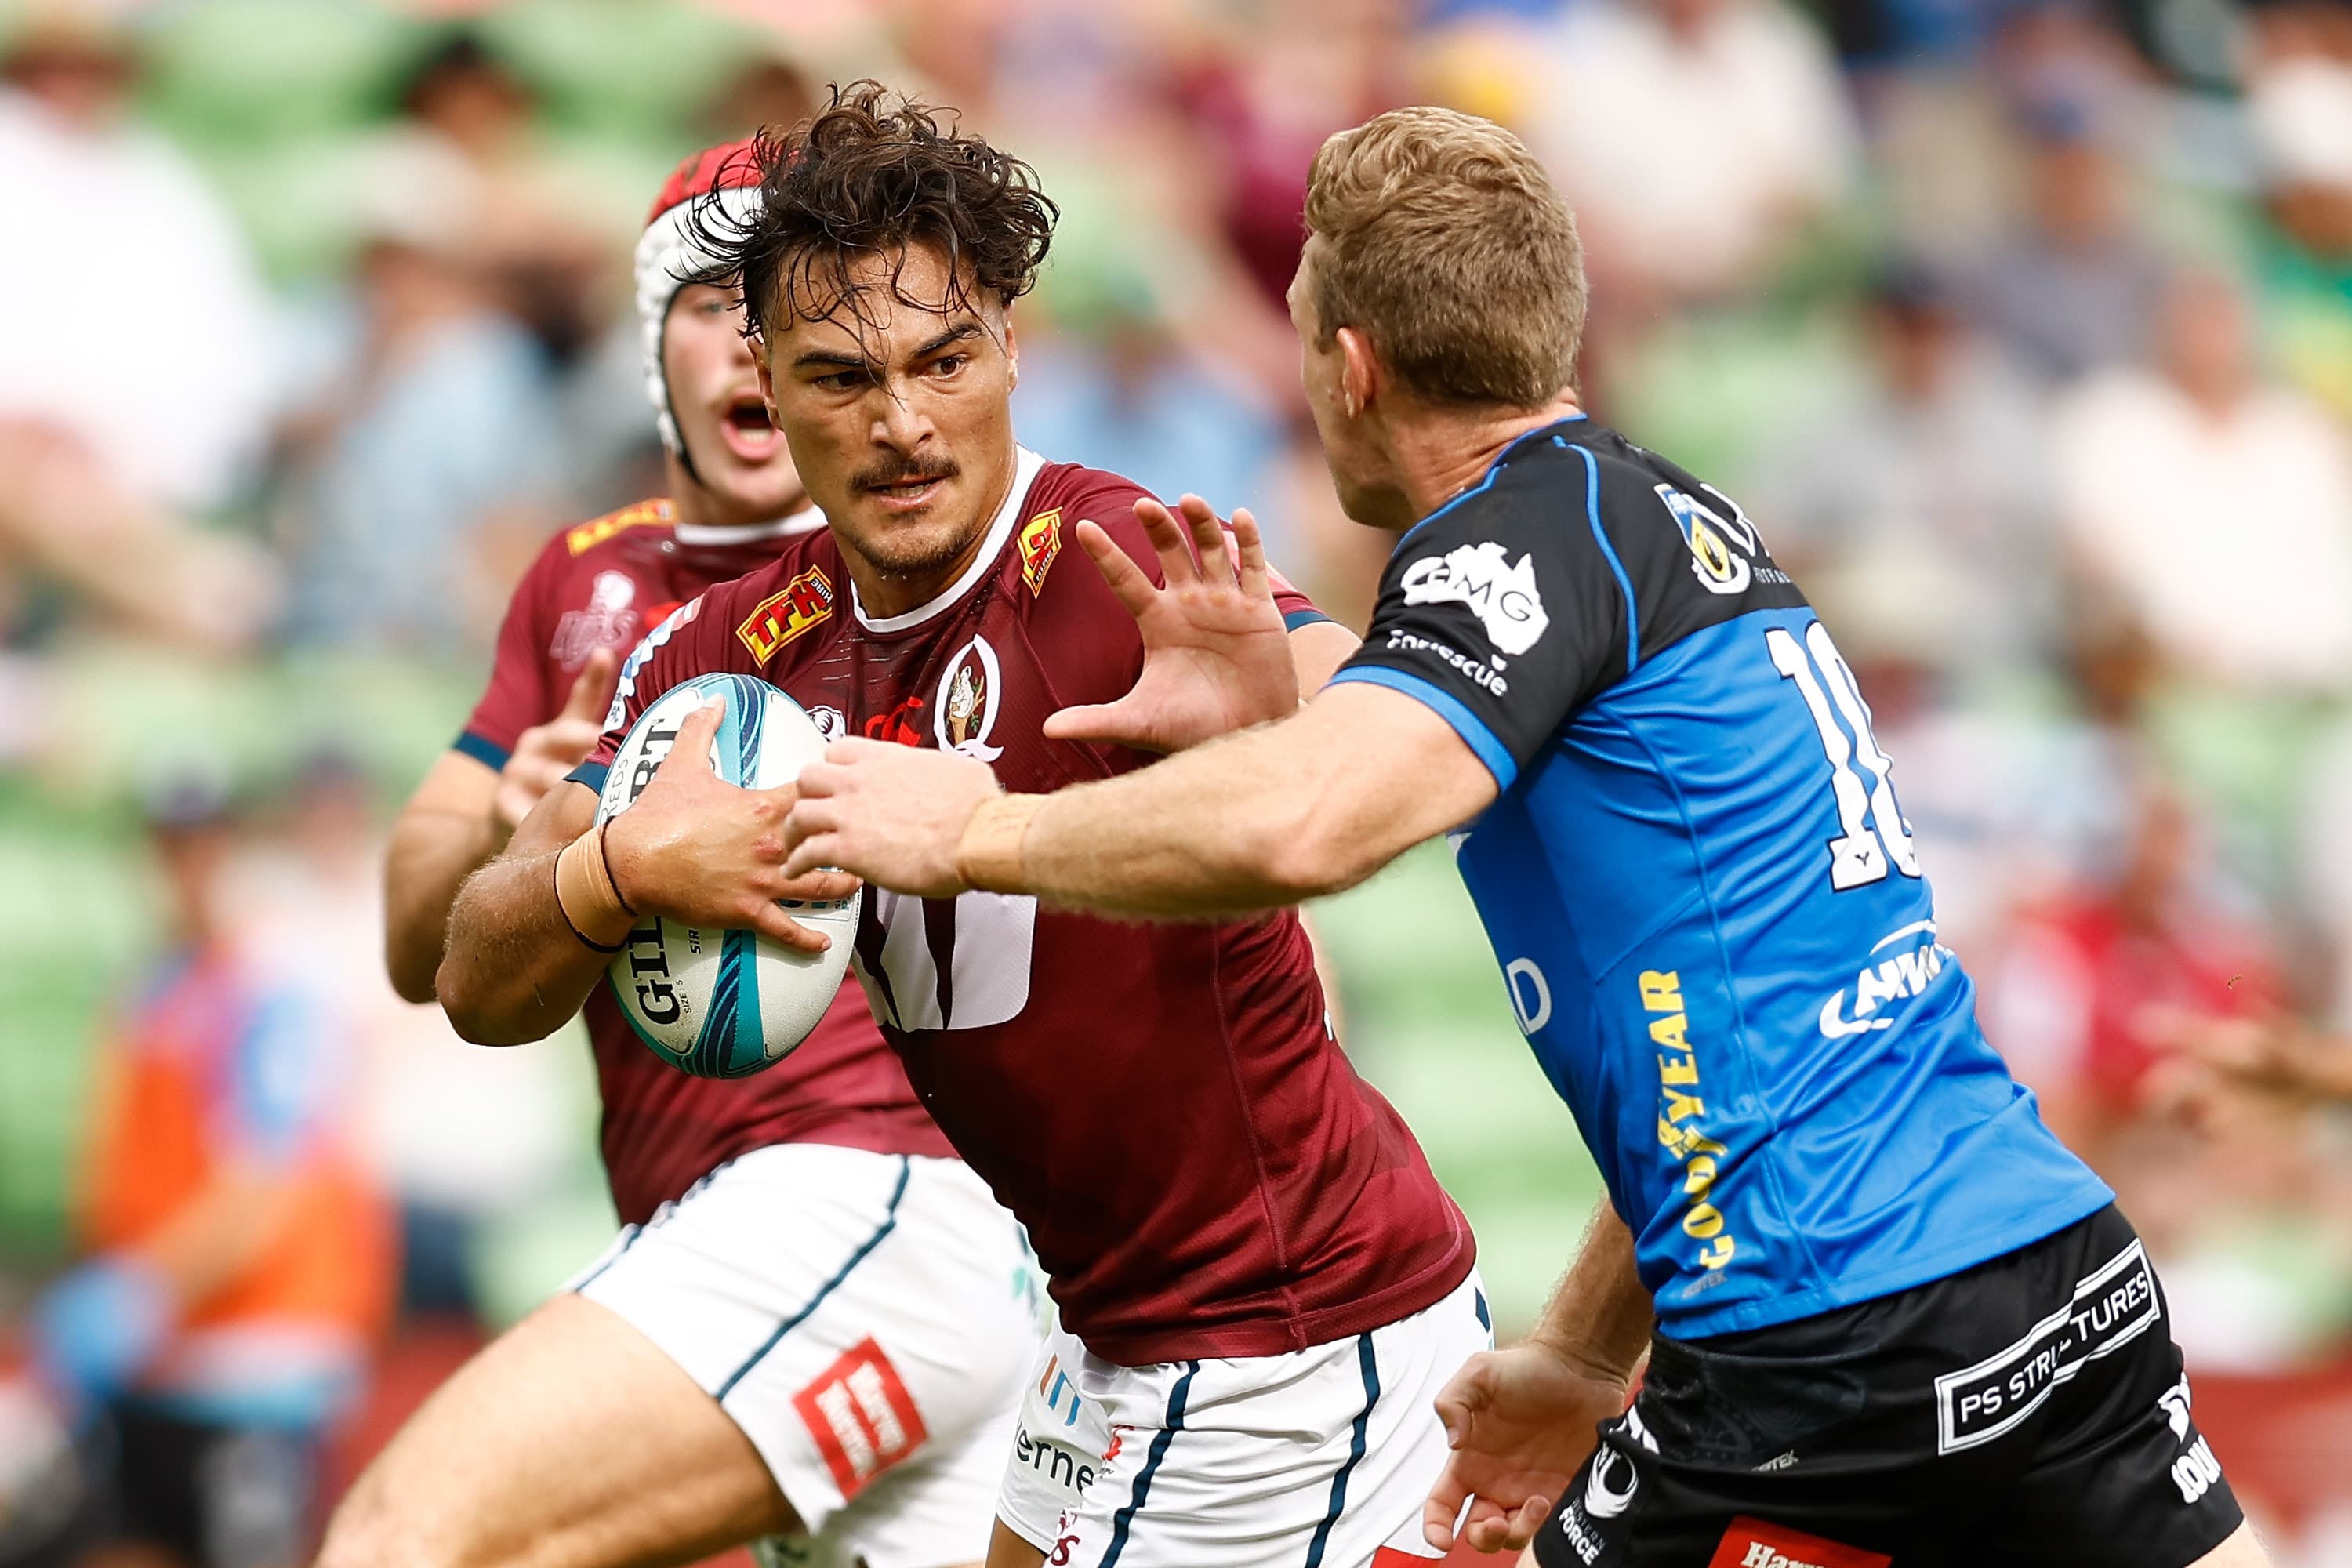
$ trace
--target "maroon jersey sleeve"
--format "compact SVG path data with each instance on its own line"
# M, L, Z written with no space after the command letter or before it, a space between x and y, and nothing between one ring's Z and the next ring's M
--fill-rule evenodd
M1089 520L1107 530L1157 584L1163 582L1155 553L1134 514L1134 501L1151 493L1121 476L1076 466L1055 467L1041 481L1065 492L1045 498L1053 510L1039 510L1024 530L1021 544L1024 574L1032 576L1033 587L1043 583L1061 545L1060 528L1039 529L1056 514L1072 523ZM1274 595L1289 631L1309 623L1329 619L1277 569L1269 569ZM1094 576L1090 562L1084 568Z
M530 566L513 592L502 620L488 683L452 747L496 770L502 769L523 731L545 721L557 706L547 688L546 650L552 637L554 584L568 556L564 533L559 531Z

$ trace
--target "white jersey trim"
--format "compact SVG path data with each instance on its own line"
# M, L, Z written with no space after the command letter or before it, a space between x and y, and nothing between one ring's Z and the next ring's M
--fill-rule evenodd
M698 548L730 545L805 534L827 526L824 512L811 505L786 517L752 524L699 524L678 521L673 524L673 538L681 545Z
M1021 515L1029 492L1046 460L1026 447L1016 447L1016 467L1013 485L974 560L949 588L924 605L898 616L877 619L869 616L859 601L854 581L851 584L852 607L858 624L868 631L888 633L912 628L940 615L965 597L995 565Z

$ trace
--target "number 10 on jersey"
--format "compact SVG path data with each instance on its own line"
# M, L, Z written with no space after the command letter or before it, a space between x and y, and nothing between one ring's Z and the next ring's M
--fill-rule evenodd
M1915 843L1902 817L1890 780L1891 762L1876 743L1854 677L1820 621L1807 626L1802 642L1787 628L1772 627L1765 633L1771 660L1781 676L1794 682L1813 720L1829 765L1841 834L1830 842L1832 887L1840 891L1884 880L1890 866L1908 878L1921 876Z

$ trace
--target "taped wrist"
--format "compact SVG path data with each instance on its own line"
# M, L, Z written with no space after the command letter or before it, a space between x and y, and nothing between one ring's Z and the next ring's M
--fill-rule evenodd
M1041 795L1000 795L982 803L968 821L959 840L956 858L959 874L967 886L975 889L1009 894L1027 891L1024 862L1024 842L1032 820L1050 797Z
M577 939L594 951L612 954L621 952L637 916L616 889L604 842L608 823L598 825L566 847L557 857L554 870L554 890L559 910Z

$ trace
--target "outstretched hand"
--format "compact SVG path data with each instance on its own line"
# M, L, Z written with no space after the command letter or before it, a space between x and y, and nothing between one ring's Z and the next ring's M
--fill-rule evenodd
M1628 1399L1625 1382L1579 1367L1549 1346L1531 1342L1473 1356L1441 1392L1434 1403L1454 1452L1424 1508L1424 1540L1436 1551L1450 1552L1454 1544L1454 1524L1469 1505L1461 1535L1477 1552L1523 1549L1565 1494L1597 1443L1599 1425L1622 1414Z
M615 684L619 656L613 648L601 647L590 653L576 677L563 708L553 719L522 731L499 775L494 797L494 811L504 831L510 833L548 792L562 782L595 748L604 728L604 721Z
M1134 510L1159 558L1164 585L1159 587L1100 526L1080 521L1075 533L1114 594L1137 621L1146 651L1142 671L1130 692L1113 703L1066 708L1045 720L1048 738L1115 743L1169 753L1234 730L1288 715L1298 704L1298 678L1256 524L1246 509L1234 512L1230 551L1225 529L1205 500L1188 494L1178 502L1182 521L1155 500L1139 499Z

